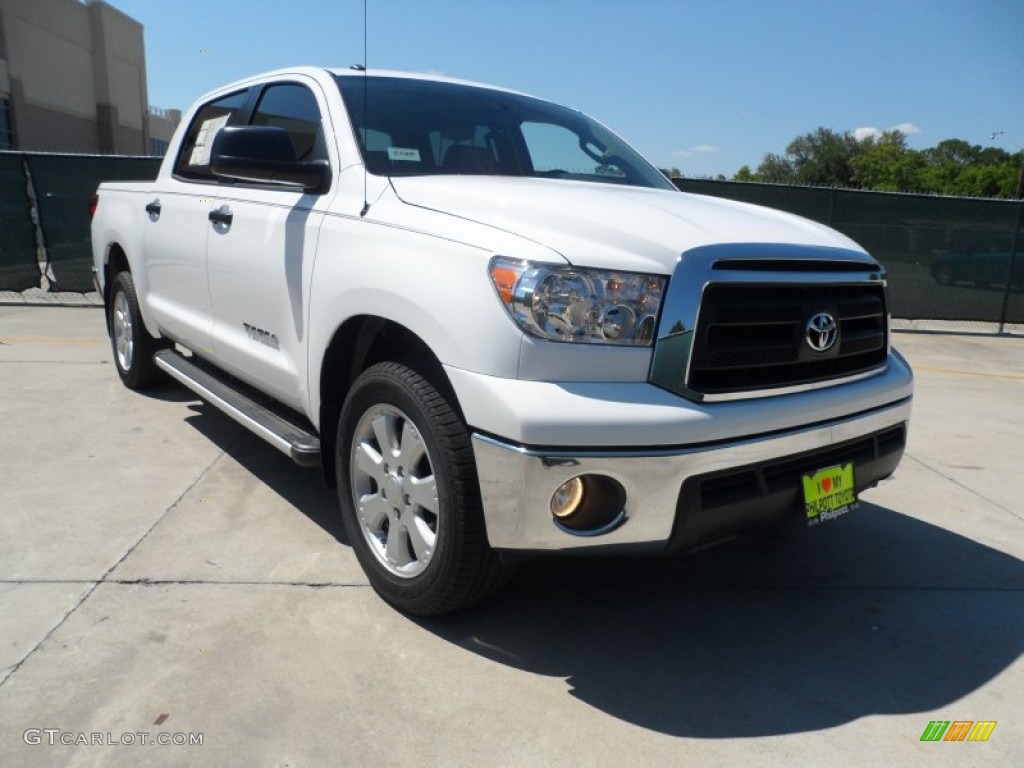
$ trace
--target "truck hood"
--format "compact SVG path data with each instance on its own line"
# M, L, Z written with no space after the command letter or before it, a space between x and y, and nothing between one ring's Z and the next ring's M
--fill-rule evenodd
M699 246L726 243L786 243L862 250L854 241L818 223L772 209L688 193L576 181L496 176L422 176L391 178L394 189L400 201L514 234L548 247L575 265L666 274L672 273L682 252Z

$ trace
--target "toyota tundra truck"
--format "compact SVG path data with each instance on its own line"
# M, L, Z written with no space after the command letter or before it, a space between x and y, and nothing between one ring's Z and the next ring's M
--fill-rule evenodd
M518 560L541 553L682 553L795 517L814 527L855 510L861 493L893 473L904 452L914 384L910 367L891 347L885 272L858 244L825 226L771 209L684 193L607 127L576 110L508 90L441 77L378 70L301 68L254 76L204 95L184 116L154 182L101 183L91 228L96 283L105 303L115 366L125 386L139 390L169 375L302 465L320 465L327 484L337 488L344 531L372 586L384 600L410 615L435 615L459 609L498 590Z

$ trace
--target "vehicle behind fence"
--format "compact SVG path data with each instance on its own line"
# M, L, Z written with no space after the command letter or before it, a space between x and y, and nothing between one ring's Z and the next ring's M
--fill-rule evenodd
M759 204L795 213L831 226L856 240L885 266L889 276L891 312L895 318L1024 323L1024 201L987 200L677 178L676 184L682 191ZM0 152L0 292L45 287L51 291L86 292L92 290L88 199L102 180L152 180L157 174L161 158L69 155L11 152Z

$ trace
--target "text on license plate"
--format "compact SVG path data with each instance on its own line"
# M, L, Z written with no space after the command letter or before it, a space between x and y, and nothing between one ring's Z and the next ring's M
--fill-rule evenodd
M853 462L829 467L810 474L803 475L802 480L807 526L813 526L833 520L858 508L859 504L856 494Z

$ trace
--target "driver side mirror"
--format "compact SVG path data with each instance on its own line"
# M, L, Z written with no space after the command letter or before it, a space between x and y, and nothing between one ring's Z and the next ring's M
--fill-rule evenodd
M330 168L327 160L304 161L296 160L291 139L285 129L275 126L226 126L217 132L213 142L210 169L217 176L226 178L267 183L300 185L304 192L318 194L325 192L330 183Z

